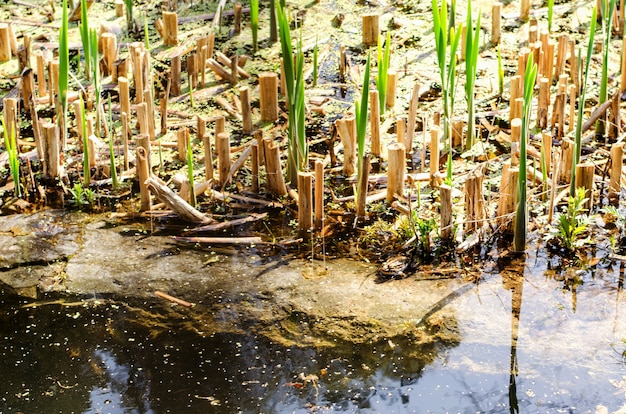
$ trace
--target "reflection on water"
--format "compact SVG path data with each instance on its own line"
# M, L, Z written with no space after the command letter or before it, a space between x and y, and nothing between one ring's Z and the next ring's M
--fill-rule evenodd
M617 411L626 401L626 371L621 359L626 331L623 319L622 268L614 265L581 273L575 296L563 281L544 277L545 268L512 262L445 303L431 318L442 325L453 319L460 342L423 343L408 333L421 323L407 327L407 338L393 338L364 346L342 345L332 349L286 348L256 336L228 334L206 336L188 327L187 320L173 321L168 329L157 331L138 322L139 310L118 304L90 302L88 306L62 306L54 303L34 309L5 305L0 316L0 373L0 412L174 413L289 412L406 412L427 413L460 412L515 413L538 412L594 412L598 403Z

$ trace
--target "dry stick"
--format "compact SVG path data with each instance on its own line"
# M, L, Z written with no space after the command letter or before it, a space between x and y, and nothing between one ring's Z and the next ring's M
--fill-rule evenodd
M511 77L510 84L510 101L509 105L510 107L509 122L513 119L521 116L521 114L517 115L513 109L515 104L516 99L521 98L521 90L520 86L521 82L521 77L518 75Z
M388 147L388 171L387 190L386 197L387 203L391 203L393 201L396 194L402 197L404 192L403 190L406 165L406 157L404 144L396 142L390 144Z
M374 89L369 91L370 117L370 125L371 147L371 152L375 157L380 157L382 151L381 147L380 134L380 110L379 103L378 90Z
M267 188L267 192L279 196L283 196L288 194L281 168L279 148L271 139L264 139L264 145L265 159L267 182L266 181Z
M571 82L574 86L577 93L580 89L579 88L579 76L578 63L578 59L576 55L576 40L569 40L570 57L569 61L570 75Z
M315 222L315 230L321 230L323 225L324 203L324 166L322 160L316 160L315 165L315 202L314 206Z
M259 192L259 144L256 140L251 143L251 190L254 194Z
M128 72L128 59L124 58L114 60L112 68L112 83L117 84L119 77L126 77Z
M430 178L431 186L435 187L436 181L438 180L437 176L439 172L439 162L440 154L439 143L441 134L441 128L437 126L433 126L431 129L430 152Z
M466 214L466 232L476 231L480 228L479 223L485 219L485 210L484 199L482 191L483 175L479 169L470 174L465 184L465 198L466 202L465 206Z
M234 4L234 33L236 34L240 34L241 32L242 9L242 4L238 2Z
M362 167L359 173L357 188L361 188L361 191L357 193L356 206L356 213L357 219L366 217L366 204L368 189L368 184L370 165L370 155L364 155L362 162Z
M265 219L268 215L268 213L263 213L259 214L255 213L251 213L250 215L239 219L230 220L225 222L220 222L198 227L196 227L186 230L185 233L211 232L215 232L219 231L244 224L261 220Z
M277 78L277 74L267 72L259 75L260 97L260 102L261 118L262 122L275 122L278 118L278 100L277 89L278 85Z
M179 96L181 93L181 56L176 56L171 59L170 74L171 72L171 87L170 91L172 96Z
M254 133L254 138L257 142L258 146L258 156L257 161L259 166L260 166L264 165L265 159L264 153L263 136L263 130L261 129L257 129Z
M168 294L164 293L160 291L155 291L155 295L172 302L186 307L192 307L192 304L188 302L178 298L172 296Z
M552 122L552 130L556 129L556 138L561 139L564 135L565 104L566 94L564 93L558 93L556 97L554 102Z
M190 94L192 89L197 89L197 80L196 57L195 53L190 53L186 58L187 76L190 88Z
M351 129L346 118L343 118L336 121L335 124L344 148L344 161L342 170L345 175L350 176L355 173L356 151L356 139L355 134L352 134L350 130Z
M594 110L582 127L582 133L586 132L590 128L594 125L597 120L603 115L612 104L612 100L607 100Z
M298 224L300 232L303 233L309 232L313 226L313 194L312 190L313 174L306 172L298 172Z
M178 160L182 162L186 162L187 156L187 148L188 144L189 134L188 128L184 127L177 131L177 142Z
M204 45L201 49L200 54L200 64L201 82L201 86L204 87L206 86L206 69L207 67L206 62L208 58L208 46Z
M465 124L465 120L452 120L452 146L455 148L462 146L463 140L463 129ZM468 128L473 128L475 125L468 125Z
M502 163L502 171L497 209L497 225L500 227L504 226L508 221L507 216L513 211L511 206L509 205L510 195L512 194L513 188L517 183L512 181L510 172L511 166L511 161L508 160Z
M44 58L42 54L36 54L37 66L37 79L38 95L40 99L48 95L47 84L45 77L45 63Z
M550 94L550 86L548 78L542 77L539 81L538 109L537 118L537 123L539 128L543 129L547 128L548 124L548 117Z
M542 146L545 163L545 168L547 172L546 175L548 175L551 170L552 146L552 135L547 132L542 132Z
M494 2L492 6L492 25L491 44L499 44L501 36L501 21L502 3L498 2Z
M624 33L624 36L622 40L622 44L621 65L621 79L620 92L622 92L626 91L626 33Z
M406 154L408 157L411 150L411 146L407 145L406 138L406 118L404 117L400 117L396 119L396 130L397 140L398 142L402 142L407 150L407 154Z
M53 179L59 177L61 168L60 161L60 137L58 125L51 123L46 123L41 126L44 137L44 143L42 153L43 153L44 169L44 175L48 176Z
M230 83L232 87L236 86L239 80L238 69L239 68L238 61L238 55L236 54L232 56L230 69L231 71L230 79Z
M419 94L420 86L418 83L414 83L412 91L410 103L409 108L407 129L407 133L405 145L407 149L412 149L415 133L417 113L419 101Z
M530 0L521 0L520 16L520 20L522 21L526 21L529 19L530 13Z
M216 51L215 56L218 62L219 62L223 65L228 67L232 69L234 66L232 60L229 58L224 54L222 52ZM236 67L237 71L237 75L247 79L251 77L251 75L247 72L238 64Z
M253 128L251 107L249 90L249 86L244 86L239 89L241 103L242 115L242 131L246 134L250 134Z
M19 46L16 52L18 59L18 72L21 73L26 67L31 68L31 54L30 56L31 49L30 45L31 39L28 34L24 33L23 38L23 45Z
M251 236L253 237L175 237L177 236L171 238L176 241L192 243L219 244L251 245L255 245L262 244L263 242L261 237Z
M136 151L136 169L139 181L140 189L140 211L149 211L151 208L151 203L150 196L147 185L146 180L148 180L149 174L149 167L148 160L149 156L144 147L140 146L137 146Z
M179 196L172 191L169 187L161 183L158 179L151 175L145 182L149 190L162 202L170 209L176 213L182 220L193 223L202 224L208 224L214 221L210 217L206 216L193 207Z
M395 69L390 68L388 71L387 78L386 101L386 108L394 108L395 104L398 75ZM411 150L408 147L407 150Z
M146 105L148 125L148 129L149 135L151 140L154 141L156 137L155 127L154 110L154 101L150 89L145 89L143 93L144 93L144 102Z
M104 61L106 70L103 76L111 75L113 70L113 65L117 58L117 42L116 35L112 33L103 33L101 37L103 48Z
M558 44L556 66L555 64L554 76L558 79L560 75L564 72L566 59L567 51L569 44L569 38L567 34L562 34L559 38Z
M8 131L7 131L10 135L10 131L14 131L15 135L15 140L17 152L21 152L19 142L19 133L17 105L17 99L12 97L5 97L3 100L3 114L5 125Z
M624 142L612 144L610 155L611 164L610 165L610 183L609 188L611 193L618 194L621 190L621 179L623 167L624 146Z
M229 183L238 170L242 167L247 159L251 156L252 152L252 144L249 144L244 150L238 159L234 162L230 168L226 179L226 183ZM230 152L230 147L229 150Z
M28 68L23 71L21 76L22 82L22 92L25 109L29 111L35 144L40 158L42 155L41 151L42 139L39 126L38 114L37 113L34 101L34 74L32 68Z
M220 144L217 144L217 148L219 179L220 186L223 188L228 182L228 177L231 166L230 151L230 138L228 134L223 132L216 135L216 141Z
M586 192L585 197L589 199L585 202L585 207L590 213L593 205L593 181L594 177L595 165L588 163L578 163L576 167L575 188L585 188Z
M621 132L621 123L620 110L621 94L616 93L611 100L612 103L611 108L609 115L608 136L611 141L615 141Z
M442 240L451 240L453 232L452 223L452 187L446 184L442 184L439 188L440 200L441 205L440 208L441 219L440 226L440 236Z
M379 24L380 14L366 14L362 16L362 40L363 44L367 46L376 45L378 41L380 31L379 28Z
M0 63L9 61L11 58L11 48L9 30L9 26L4 23L0 23Z
M231 73L227 69L214 59L213 58L209 58L206 62L207 66L220 78L222 79L230 82L232 78Z
M162 16L164 28L163 32L164 36L163 41L164 45L169 46L175 46L178 42L178 26L177 13L172 12L163 11Z

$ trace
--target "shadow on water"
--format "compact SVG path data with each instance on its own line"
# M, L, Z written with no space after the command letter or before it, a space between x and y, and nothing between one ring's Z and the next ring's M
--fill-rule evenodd
M53 302L37 307L5 304L0 315L0 373L0 412L185 413L329 412L414 413L464 412L499 413L549 412L595 412L596 405L603 404L613 413L625 403L626 373L621 357L626 341L626 324L620 317L626 310L622 298L623 270L619 263L577 273L581 281L572 290L561 280L547 276L547 261L542 259L529 269L529 260L513 260L480 280L443 297L423 319L407 322L406 335L361 345L339 343L334 347L287 347L247 332L203 333L203 322L166 306L141 303L133 306L107 300L70 303ZM454 333L446 336L433 334L436 330Z

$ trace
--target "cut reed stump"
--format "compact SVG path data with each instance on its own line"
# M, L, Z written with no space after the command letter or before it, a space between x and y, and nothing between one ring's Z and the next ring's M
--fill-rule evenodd
M136 169L139 181L140 189L140 211L149 211L151 208L151 202L150 195L147 183L150 174L149 170L148 161L148 154L144 148L139 145L136 149Z
M494 2L492 6L492 23L491 44L499 44L501 37L501 15L503 6L501 2Z
M41 126L44 137L43 138L43 146L42 150L43 156L43 171L44 175L54 179L60 176L61 167L60 158L60 135L58 125L49 122L44 124Z
M313 226L313 193L312 188L313 178L313 174L305 172L298 172L298 224L300 232L304 234L310 231Z
M378 43L379 33L380 33L379 24L380 14L367 14L362 16L362 41L364 45L369 46L375 45Z
M174 12L162 11L163 27L163 43L167 46L174 46L178 44L178 25L177 14Z
M4 23L0 23L0 63L9 61L11 58L11 49L9 31L9 26Z
M610 183L609 187L610 191L617 195L621 190L621 180L623 169L624 144L622 141L621 143L612 144L610 155L611 164L610 171Z
M324 205L324 166L322 160L316 160L315 165L315 202L314 206L315 222L315 230L321 230L323 223Z
M263 140L264 146L266 173L266 189L268 193L278 196L283 196L288 194L284 179L283 173L281 167L279 149L278 145L271 139L267 138Z
M431 186L435 186L437 180L438 180L437 176L439 172L439 160L440 154L439 143L441 135L441 127L433 126L431 130L430 153L430 180Z
M442 240L447 241L451 240L453 235L452 216L452 188L446 184L442 184L439 188L441 206L440 207L441 220L440 227L440 235Z
M379 95L378 90L374 89L369 91L370 119L370 126L371 148L371 152L375 157L380 157L382 151L381 147L380 132L380 110Z
M352 130L355 125L353 116L349 118L343 118L336 121L336 127L343 145L344 155L343 172L346 176L350 176L355 173L356 153L356 132Z
M466 232L476 231L482 227L482 222L485 218L486 214L485 205L485 201L483 195L483 180L484 176L480 170L476 170L470 174L465 184L465 195L466 203L465 207L466 213Z
M266 72L259 75L260 99L261 122L275 122L278 118L278 92L277 94L278 82L276 73Z
M231 166L230 151L230 137L227 133L223 132L217 135L216 139L218 143L217 145L218 167L220 184L223 188L226 184Z
M156 178L154 176L150 176L145 182L148 188L154 195L170 209L176 213L182 220L192 223L205 225L213 222L213 219L203 214L193 207Z
M593 205L593 183L594 177L595 165L588 163L581 163L576 165L575 188L584 188L586 192L585 193L586 200L585 207L590 213Z
M370 164L370 159L369 155L365 155L362 160L361 165L361 169L359 173L357 188L358 190L356 196L356 213L357 219L362 219L366 217L366 204L368 189L368 184Z
M406 157L404 144L396 142L390 144L388 147L388 174L386 199L387 203L393 202L395 195L403 196L404 182L406 166Z

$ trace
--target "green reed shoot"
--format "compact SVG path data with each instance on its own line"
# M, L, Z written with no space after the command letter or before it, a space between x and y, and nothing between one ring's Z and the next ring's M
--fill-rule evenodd
M466 144L466 149L469 150L475 143L475 122L474 117L475 112L474 105L475 84L477 72L478 53L480 48L480 21L481 17L479 13L475 26L472 25L471 1L468 1L467 20L466 51L466 77L465 90L468 108L468 130Z
M609 55L611 35L613 17L615 8L616 0L601 0L602 29L603 37L603 45L602 64L601 79L599 97L599 104L606 102L608 95L608 77ZM605 133L606 125L605 119L602 116L597 123L597 132L602 135Z
M570 196L568 200L568 204L558 216L558 219L556 236L564 247L569 250L573 250L579 247L586 241L579 238L588 229L589 220L588 216L584 214L585 210L584 206L587 201L585 188L580 187L575 190L574 196Z
M443 103L444 121L444 139L451 138L450 130L451 126L450 119L452 115L454 104L456 72L457 57L456 53L460 39L461 27L448 29L449 24L446 1L444 1L440 9L436 0L432 0L433 26L434 30L436 50L441 82ZM454 8L451 13L454 14ZM448 46L450 47L448 55ZM449 62L447 60L449 54Z
M79 25L79 29L83 48L83 52L85 61L85 77L89 80L91 73L90 74L91 63L90 45L89 36L89 28L87 12L87 0L81 0L81 21Z
M376 80L376 84L379 94L379 109L381 117L384 113L386 106L386 94L388 78L388 72L390 61L390 33L388 30L386 38L384 51L382 45L382 38L379 34L377 49L377 56L378 60L377 64L378 68L378 72Z
M9 158L9 165L14 183L14 193L16 197L21 197L21 191L19 169L20 164L17 147L15 126L14 124L10 125L10 132L5 122L4 117L2 117L3 134L4 138L5 148Z
M288 136L288 147L287 178L294 186L297 182L297 172L305 169L308 164L308 145L305 133L304 77L303 67L304 59L301 40L295 55L295 64L293 59L294 54L292 49L289 22L284 8L280 5L277 9L279 31L287 91L288 117L289 121Z
M127 27L128 32L131 32L133 29L133 0L124 0L125 5L126 9Z
M101 99L101 89L99 72L98 55L98 35L96 29L92 28L90 31L90 49L92 64L92 77L94 89L95 104L96 112L96 117L95 134L99 136L100 127L101 123L100 113Z
M357 131L357 149L358 153L357 166L357 176L360 177L362 173L363 164L363 160L365 153L365 146L368 118L369 89L370 73L370 63L371 55L368 53L361 94L361 101L355 101L356 133ZM358 179L357 193L360 194L364 189L360 188L362 180Z
M88 187L90 183L90 177L89 152L89 144L88 146L89 138L87 135L86 116L85 111L85 107L84 102L81 95L79 95L80 109L80 120L82 128L83 134L83 182L85 187Z
M250 22L252 34L252 41L253 51L256 52L258 47L258 38L259 16L259 0L250 0Z
M144 41L146 50L150 51L149 35L148 24L148 20L146 16L144 16Z
M316 35L316 41L315 46L313 50L313 64L312 85L314 89L317 85L318 75L318 55L319 51L318 44L318 39Z
M194 208L197 204L197 200L195 190L194 178L193 161L193 151L190 138L188 134L187 139L187 149L186 154L187 172L189 184L189 202Z
M501 57L500 45L498 45L497 49L497 53L498 75L498 87L499 95L502 96L504 92L504 72L503 65Z
M596 26L597 12L597 8L594 7L591 15L589 34L589 40L588 44L581 92L578 97L578 108L575 133L574 142L574 154L572 158L570 192L570 196L574 197L576 189L575 185L576 165L580 162L581 150L582 132L584 108L585 104L585 97L587 89L587 83L589 70L594 43L594 37ZM579 52L579 63L580 61L580 50Z
M113 189L118 187L118 181L117 176L115 156L114 147L114 139L115 135L113 131L112 106L110 93L109 95L107 104L108 106L108 118L110 135L109 144L110 165L112 184Z
M69 59L68 36L68 23L67 0L63 0L62 7L62 24L60 29L59 42L59 73L58 84L59 92L58 97L62 113L59 117L59 124L62 136L63 137L62 142L65 143L67 135L66 124L67 126L67 96L69 73Z
M548 31L551 32L551 29L553 20L553 16L554 0L549 0L547 1L548 9Z
M529 137L530 129L530 122L533 90L537 72L537 66L533 61L532 53L527 63L524 81L522 124L522 129L520 139L520 148L518 186L516 205L516 213L514 229L514 250L520 252L525 251L526 247L527 223L527 177L527 141Z

